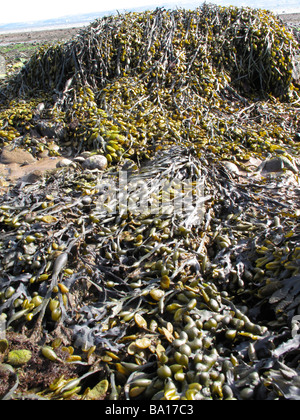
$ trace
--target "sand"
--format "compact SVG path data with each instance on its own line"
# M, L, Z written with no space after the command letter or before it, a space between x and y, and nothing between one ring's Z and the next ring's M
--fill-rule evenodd
M59 41L63 42L67 41L77 34L80 28L65 28L67 29L47 30L39 31L35 31L16 33L12 33L0 34L0 47L9 45L14 44L26 44L39 43L37 44L46 43L50 43Z

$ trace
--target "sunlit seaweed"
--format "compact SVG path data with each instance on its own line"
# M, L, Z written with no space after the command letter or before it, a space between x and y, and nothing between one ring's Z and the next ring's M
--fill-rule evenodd
M53 142L77 156L87 149L106 156L110 168L103 172L88 171L80 166L59 170L41 182L12 189L0 199L0 267L1 271L0 316L8 331L23 331L37 347L16 349L27 351L56 368L51 373L52 383L17 393L19 381L16 369L1 363L0 373L10 384L1 396L5 398L62 399L162 399L167 400L299 398L299 340L295 320L300 308L299 267L299 159L299 98L297 82L292 80L293 61L298 47L292 35L273 14L260 10L205 6L195 11L156 11L115 16L97 20L67 44L43 47L6 86L0 114L2 144L22 145L33 153L48 149ZM283 168L278 177L243 179L229 170L224 161L242 166L254 157L262 159L268 159L257 172L275 163ZM201 199L201 213L189 208L174 215L177 194L184 196L186 190L175 190L182 181L189 185L189 193ZM169 203L152 211L133 211L142 196L135 187L140 183L149 191L143 194L144 204L153 209L156 203ZM9 362L14 340L0 341L0 362ZM106 193L109 185L119 186L119 168L127 173L127 189L117 188L113 197ZM47 342L41 346L37 344L47 330ZM26 352L25 370L32 361ZM36 129L41 135L40 139L32 138ZM90 380L93 388L82 388ZM163 188L155 188L163 180Z

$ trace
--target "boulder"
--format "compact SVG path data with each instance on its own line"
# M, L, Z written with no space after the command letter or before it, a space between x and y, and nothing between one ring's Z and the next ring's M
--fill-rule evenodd
M95 156L88 157L82 164L82 165L84 169L93 170L99 170L101 171L106 169L108 165L108 162L105 156L101 155L93 155Z
M14 148L11 146L7 146L3 148L1 156L1 163L6 164L11 164L15 163L21 165L27 165L32 164L36 162L36 159L28 152L22 149L18 148Z
M264 172L270 172L268 173L275 172L282 172L285 170L283 169L289 170L296 174L298 173L298 170L296 165L293 159L291 160L284 156L279 156L281 157L278 157L266 160L261 166L261 170Z

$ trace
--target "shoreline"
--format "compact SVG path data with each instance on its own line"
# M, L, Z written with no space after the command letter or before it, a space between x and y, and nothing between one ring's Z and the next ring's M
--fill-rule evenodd
M8 46L14 44L23 44L42 43L60 41L64 42L76 35L78 31L89 24L76 24L67 27L54 29L55 28L39 29L39 28L30 30L30 31L7 32L0 33L0 47ZM297 25L300 27L300 12L296 13L292 13L280 14L278 15L283 21L285 23L292 26Z
M15 44L25 44L42 43L49 42L66 41L76 35L82 27L76 27L72 26L71 28L52 29L36 31L19 32L11 33L0 34L0 47L3 47Z

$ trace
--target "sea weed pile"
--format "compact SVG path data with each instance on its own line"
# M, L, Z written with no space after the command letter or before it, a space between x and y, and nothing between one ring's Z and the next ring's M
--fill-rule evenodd
M61 169L35 184L21 183L0 198L0 316L9 336L0 341L0 378L7 378L7 388L0 391L3 398L94 399L200 400L205 399L300 399L299 338L296 321L300 312L299 145L299 86L293 78L293 66L299 47L291 33L273 14L260 10L204 6L194 11L157 9L151 12L126 14L97 20L70 42L41 48L2 91L0 139L3 145L12 144L24 147L35 155L47 148L53 154L66 151L76 157L74 166ZM19 381L32 373L34 362L51 366L51 380L19 387ZM106 157L109 168L103 171L87 170L84 164L88 152ZM11 348L17 339L14 334L25 344ZM262 164L255 170L255 159Z

